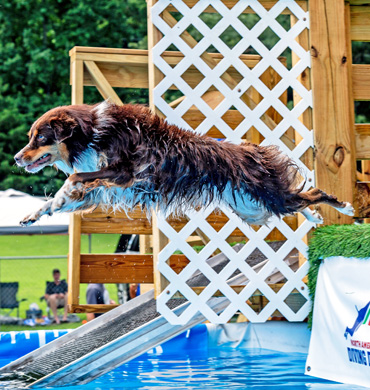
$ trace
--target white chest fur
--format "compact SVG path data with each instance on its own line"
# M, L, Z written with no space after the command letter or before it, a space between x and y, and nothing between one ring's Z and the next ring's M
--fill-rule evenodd
M92 172L100 170L99 164L100 159L97 152L93 148L88 148L87 150L80 154L72 166L63 161L58 161L54 164L58 167L57 168L69 175L78 172Z

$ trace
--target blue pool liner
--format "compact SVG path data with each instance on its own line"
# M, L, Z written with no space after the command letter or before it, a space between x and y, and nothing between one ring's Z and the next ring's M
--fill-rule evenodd
M16 359L66 334L72 330L40 330L36 331L2 332L0 332L0 359L11 361ZM172 354L178 354L179 350L185 353L188 351L201 350L205 350L208 348L207 337L207 328L205 324L201 324L194 327L170 340L155 348L155 353ZM153 350L149 350L146 354L153 354Z

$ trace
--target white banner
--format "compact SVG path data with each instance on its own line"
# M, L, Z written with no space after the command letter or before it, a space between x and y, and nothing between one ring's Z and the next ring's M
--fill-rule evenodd
M324 260L320 267L316 289L313 319L313 326L305 374L339 382L370 387L370 258L364 259L333 257Z

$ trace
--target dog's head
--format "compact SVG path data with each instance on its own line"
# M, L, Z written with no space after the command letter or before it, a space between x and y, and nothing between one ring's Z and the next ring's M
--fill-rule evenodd
M55 108L47 112L38 119L32 126L28 134L29 138L29 143L20 151L14 157L18 166L24 167L27 172L35 173L47 166L52 165L62 160L65 164L70 165L70 152L67 144L71 143L71 139L77 128L81 128L75 110L70 109L71 106Z

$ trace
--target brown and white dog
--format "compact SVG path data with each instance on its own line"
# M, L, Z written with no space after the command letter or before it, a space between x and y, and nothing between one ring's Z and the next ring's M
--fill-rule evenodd
M95 106L81 105L57 107L47 112L34 123L29 133L29 143L15 157L17 164L29 172L35 173L46 166L52 165L70 175L55 197L47 202L43 207L20 222L24 226L32 224L45 214L51 215L55 212L70 212L92 208L98 205L106 205L127 211L139 203L148 210L156 206L165 211L180 214L191 208L208 205L212 200L228 206L244 221L250 224L265 224L272 215L282 216L299 211L310 221L322 223L322 217L316 212L311 211L307 206L325 203L348 215L353 215L353 207L316 188L306 192L297 187L297 166L274 146L260 146L249 143L238 145L222 142L181 129L161 119L144 106L136 105L117 106L106 101Z

